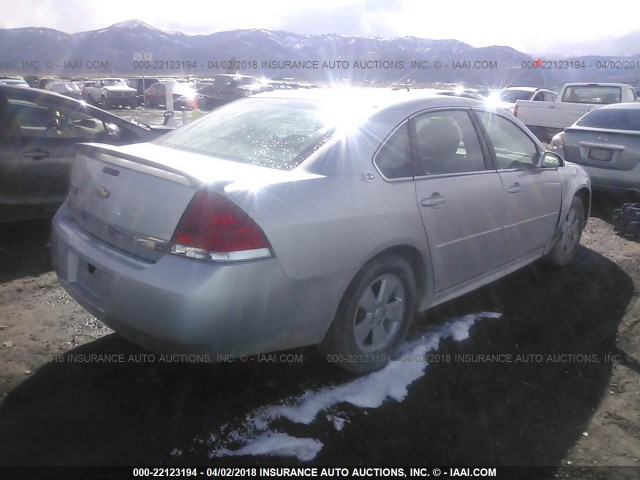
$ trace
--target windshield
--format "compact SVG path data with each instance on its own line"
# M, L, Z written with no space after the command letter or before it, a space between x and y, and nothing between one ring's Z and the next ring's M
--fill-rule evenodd
M590 112L580 119L576 124L578 126L596 128L618 130L627 130L640 132L640 109L597 109Z
M255 98L235 102L213 111L201 119L166 135L154 141L159 145L225 159L279 169L291 169L296 167L306 158L328 140L332 126L326 122L319 104L311 101L284 99Z
M514 103L518 100L529 100L531 97L533 92L521 90L503 90L500 94L500 99L505 102Z

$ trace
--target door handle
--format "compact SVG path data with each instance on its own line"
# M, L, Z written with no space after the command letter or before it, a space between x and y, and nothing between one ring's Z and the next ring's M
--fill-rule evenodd
M30 150L23 152L23 156L28 157L29 157L35 160L39 160L42 158L48 157L49 156L49 152L41 149L35 148L37 149Z
M431 197L423 199L421 202L421 205L430 207L439 208L446 202L446 198L438 193L437 192L431 195Z
M518 182L507 189L508 192L514 194L518 195L519 193L523 191L523 186L522 188Z

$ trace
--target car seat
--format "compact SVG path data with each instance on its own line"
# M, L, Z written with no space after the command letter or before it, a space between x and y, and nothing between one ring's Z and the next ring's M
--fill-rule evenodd
M447 173L454 171L449 163L456 160L456 153L459 147L461 140L460 132L455 122L450 119L441 117L435 117L430 119L427 123L420 127L417 133L418 153L419 151L418 165L419 175Z

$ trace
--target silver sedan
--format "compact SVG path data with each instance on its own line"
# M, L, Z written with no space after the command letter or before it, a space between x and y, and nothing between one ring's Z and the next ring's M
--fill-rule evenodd
M156 351L203 352L225 355L248 355L318 344L329 360L357 373L381 368L405 336L414 314L477 288L543 257L561 267L573 260L590 207L590 181L584 170L543 149L538 140L512 115L488 111L482 102L419 91L325 89L269 92L231 103L150 143L118 147L96 144L81 146L73 169L67 199L54 218L51 248L54 267L61 283L78 302L128 339Z
M589 174L592 180L594 190L626 198L630 201L640 199L640 102L608 105L589 112L561 134L555 137L557 147L562 146L566 160L580 164Z

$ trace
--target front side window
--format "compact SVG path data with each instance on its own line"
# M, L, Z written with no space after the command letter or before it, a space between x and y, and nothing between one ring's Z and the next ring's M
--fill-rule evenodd
M416 136L416 151L417 155L416 176L469 172L485 170L485 161L476 131L467 112L462 110L430 112L416 117L414 121Z
M480 111L476 111L486 131L489 139L494 150L498 169L510 169L533 168L537 166L539 155L538 148L532 139L520 128L512 122L492 112Z

